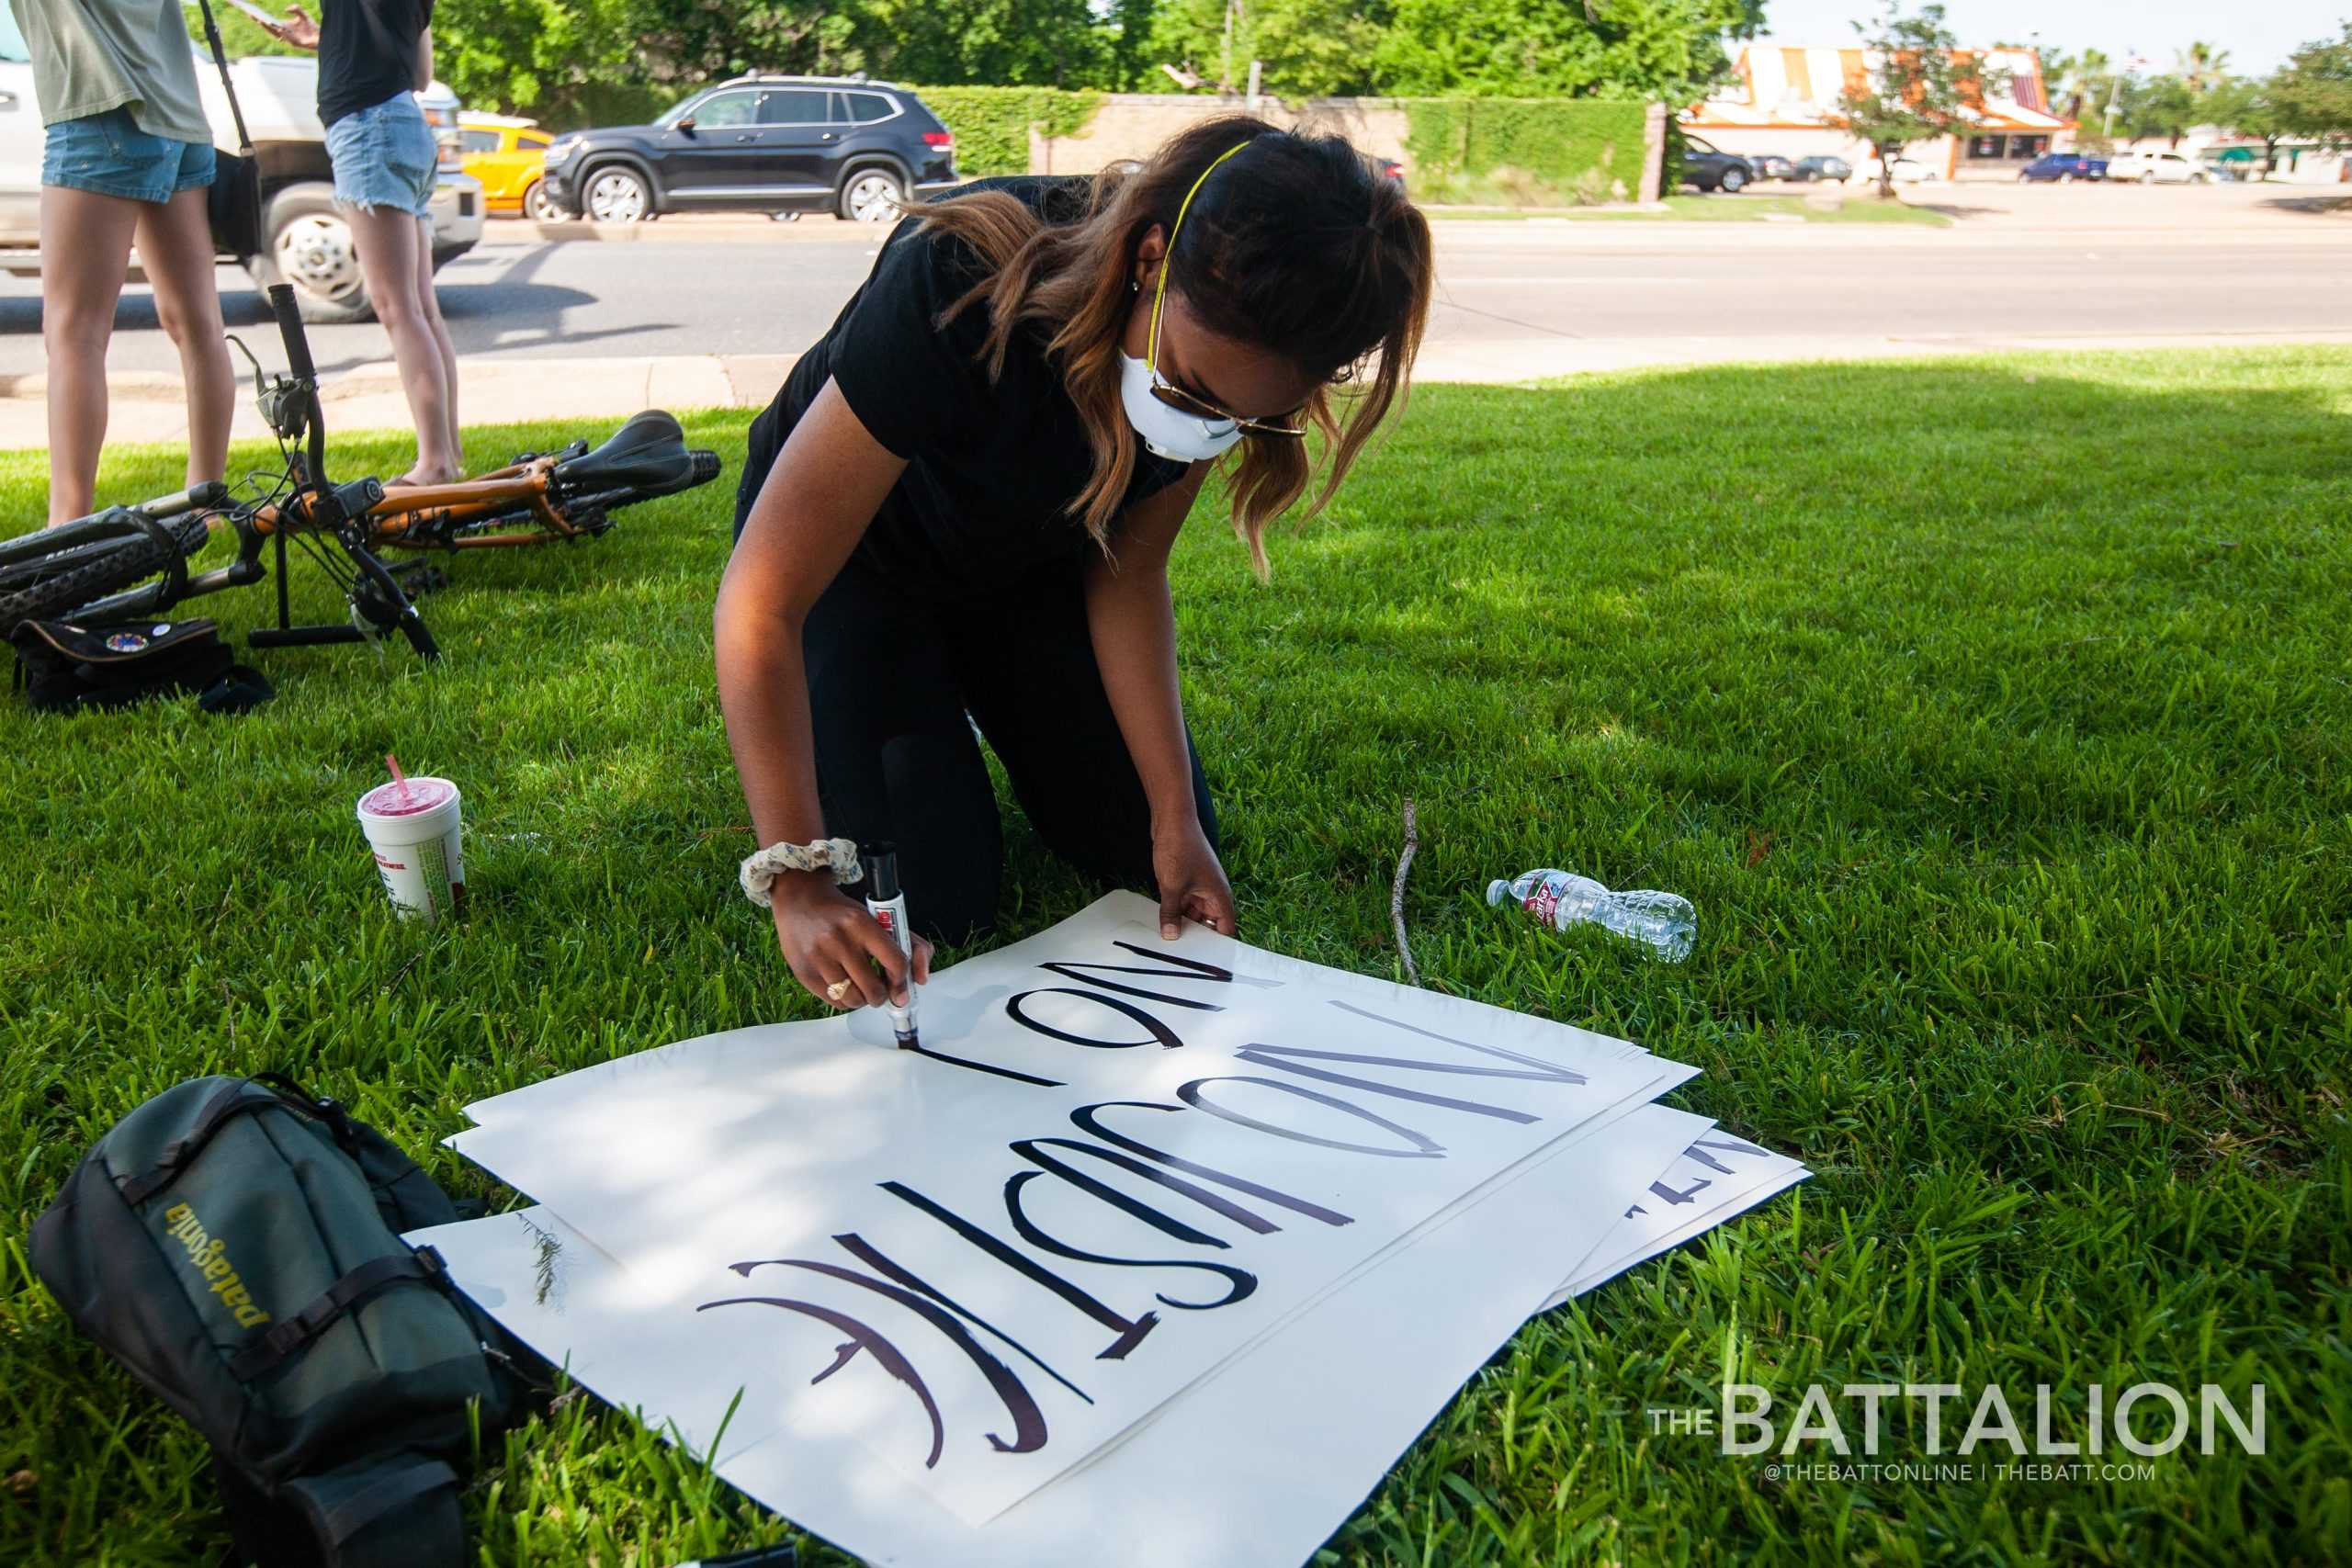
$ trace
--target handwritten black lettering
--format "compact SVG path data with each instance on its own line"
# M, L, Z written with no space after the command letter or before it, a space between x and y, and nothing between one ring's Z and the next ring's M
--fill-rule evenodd
M1155 1213L1103 1183L1089 1183L1072 1168L1038 1151L1046 1146L1065 1149L1108 1163L1189 1198L1222 1216L1261 1235L1276 1233L1280 1227L1248 1209L1193 1183L1153 1168L1129 1156L1069 1138L1021 1139L1009 1145L1018 1154L1077 1184L1089 1185L1106 1201L1126 1207L1140 1217ZM1216 1246L1226 1245L1209 1238Z
M1466 1075L1533 1079L1574 1086L1588 1084L1588 1076L1538 1057L1495 1046L1482 1045L1404 1022L1334 998L1329 1005L1349 1013L1490 1057L1518 1063L1523 1070L1464 1067L1445 1068L1431 1065L1430 1070L1449 1071Z
M1193 1269L1212 1273L1227 1280L1227 1293L1220 1300L1199 1303L1180 1301L1159 1292L1155 1298L1168 1306L1184 1310L1206 1310L1231 1304L1253 1294L1259 1283L1255 1275L1238 1268L1203 1260L1124 1258L1080 1249L1047 1234L1028 1216L1021 1197L1027 1183L1043 1179L1044 1172L1022 1171L1008 1179L1004 1190L1005 1208L1017 1234L1031 1245L1053 1255L1079 1261L1115 1267ZM1123 1202L1118 1205L1132 1212L1141 1209L1148 1222L1169 1234L1220 1248L1227 1245L1146 1207Z
M1183 1107L1140 1101L1105 1101L1076 1108L1070 1113L1070 1121L1082 1131L1136 1155L1237 1191L1240 1191L1335 1227L1354 1223L1352 1217L1283 1191L1160 1150L1102 1126L1098 1112L1109 1109L1123 1108L1180 1113Z
M1122 1359L1159 1323L1157 1314L1147 1312L1135 1318L1128 1318L1057 1273L1043 1266L989 1232L921 1193L893 1179L880 1183L881 1189L941 1222L967 1242L1058 1296L1098 1323L1117 1332L1118 1337L1095 1359Z
M1183 1043L1167 1025L1135 1005L1092 992L1067 987L1046 987L1020 993L1007 999L1004 1011L1015 1021L1035 1032L1073 1044L1098 1049L1132 1049L1156 1041L1165 1049L1180 1048ZM1041 995L1068 996L1114 1010L1144 1027L1149 1038L1142 1040L1104 1040L1073 1033L1042 1022L1028 1016L1022 1007L1030 998Z
M818 1319L850 1336L849 1341L838 1347L834 1361L810 1380L811 1386L823 1382L848 1363L861 1350L868 1352L891 1377L909 1387L926 1413L932 1428L932 1441L925 1467L936 1467L944 1449L944 1426L936 1402L910 1361L887 1337L854 1317L813 1303L786 1298L739 1297L702 1303L695 1311L743 1304L760 1304Z
M1247 1074L1193 1079L1178 1088L1176 1093L1187 1105L1236 1124L1294 1141L1338 1150L1382 1157L1443 1158L1444 1147L1424 1134L1340 1099L1279 1080ZM1203 1092L1208 1085L1236 1083L1255 1085L1335 1109L1399 1136L1415 1146L1409 1151L1326 1138L1256 1119L1215 1102Z
M1221 1005L1145 988L1101 976L1116 974L1175 980L1189 979L1228 985L1236 982L1235 973L1217 965L1168 953L1157 953L1123 940L1112 944L1136 956L1154 961L1154 967L1078 961L1050 961L1036 966L1081 984L1179 1006L1211 1011L1224 1010ZM1279 987L1279 982L1251 980L1245 983L1269 987Z
M956 1318L912 1291L839 1265L810 1259L781 1258L737 1262L729 1268L744 1278L763 1266L802 1269L870 1291L913 1311L942 1334L978 1369L1014 1421L1014 1437L1010 1442L994 1433L983 1434L999 1452L1027 1453L1045 1447L1048 1432L1042 1412L1015 1373L978 1342ZM837 1370L864 1345L853 1345L817 1381ZM852 1233L835 1241L863 1240ZM933 1461L938 1457L939 1438L935 1436Z
M1084 1403L1094 1403L1089 1394L1011 1336L939 1291L936 1287L899 1265L853 1232L836 1235L831 1239L878 1273L933 1300L1001 1340Z

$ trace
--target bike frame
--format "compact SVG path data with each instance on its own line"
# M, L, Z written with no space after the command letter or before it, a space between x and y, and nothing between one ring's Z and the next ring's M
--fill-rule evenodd
M535 546L588 536L592 530L579 527L549 501L553 469L569 453L541 454L482 476L440 485L398 488L368 507L362 519L369 547L411 550L470 549ZM264 536L286 528L305 532L314 526L304 514L265 506L255 511L252 526ZM461 536L463 530L487 526L503 521L529 521L538 525L536 532Z

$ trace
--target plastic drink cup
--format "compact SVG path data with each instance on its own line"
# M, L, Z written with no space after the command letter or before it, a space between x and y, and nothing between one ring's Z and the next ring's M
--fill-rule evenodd
M464 883L460 840L460 795L455 784L437 777L421 776L379 785L359 797L356 815L371 849L388 897L400 916L433 920L455 909L462 900Z

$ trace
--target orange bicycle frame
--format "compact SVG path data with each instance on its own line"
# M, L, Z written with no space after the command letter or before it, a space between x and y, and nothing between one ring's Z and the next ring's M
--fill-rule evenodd
M481 476L440 485L399 487L370 507L363 518L368 547L419 550L523 547L576 538L584 536L549 500L550 472L564 455L548 453ZM527 511L535 530L451 538L444 530L485 523L520 509ZM276 505L257 509L254 524L262 534L277 533L286 514ZM297 531L311 526L306 516L299 513L287 522Z

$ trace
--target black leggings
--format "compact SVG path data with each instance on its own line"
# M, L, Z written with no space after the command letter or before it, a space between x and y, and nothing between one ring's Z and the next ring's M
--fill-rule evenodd
M926 608L854 559L813 605L803 634L820 803L829 835L895 842L911 923L933 939L958 944L992 927L1002 875L1002 837L996 800L972 727L975 723L1003 764L1021 806L1049 849L1101 883L1154 894L1148 803L1104 691L1086 620L1079 571L1042 577L1012 594ZM1200 823L1213 847L1218 840L1216 818L1196 750L1186 737Z

